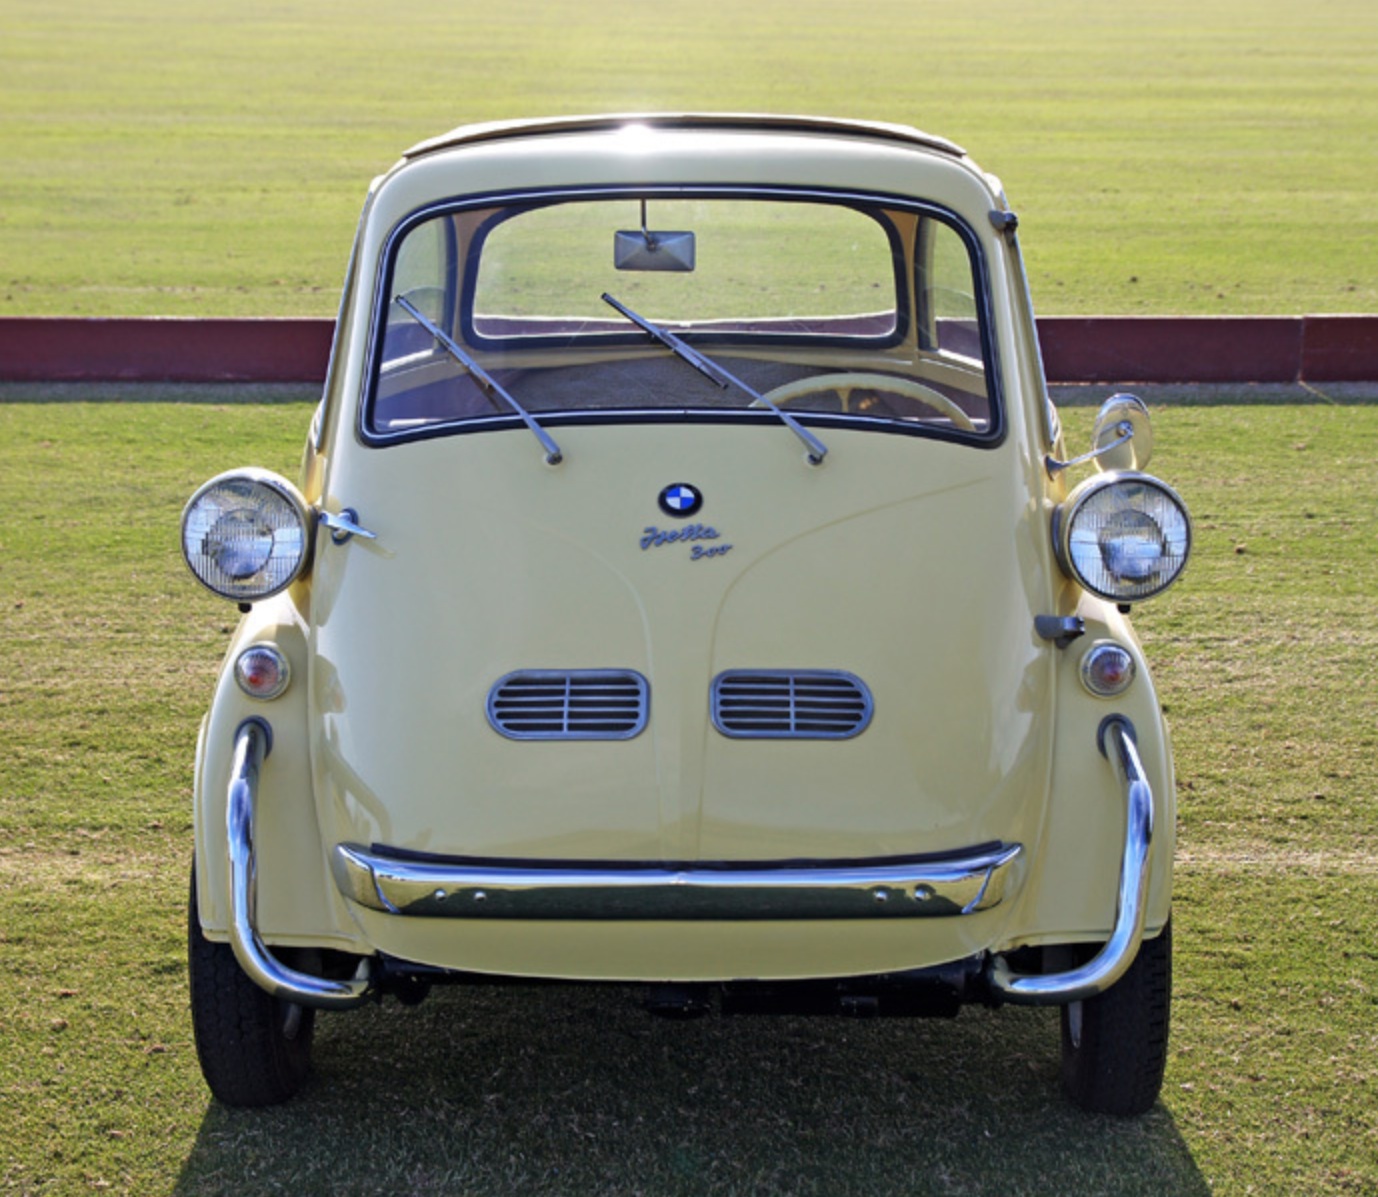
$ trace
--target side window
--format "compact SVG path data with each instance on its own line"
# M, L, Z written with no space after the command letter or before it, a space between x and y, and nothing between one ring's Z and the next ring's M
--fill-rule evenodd
M918 252L916 256L916 287L920 318L920 347L926 351L951 354L980 361L982 355L975 282L971 255L963 239L955 228L933 217L925 217L920 223Z
M453 327L454 283L457 275L454 227L450 218L440 217L423 222L408 233L398 249L393 268L392 293L404 296L431 321L446 329ZM383 347L382 363L384 368L402 359L435 352L434 342L420 326L408 320L389 320Z

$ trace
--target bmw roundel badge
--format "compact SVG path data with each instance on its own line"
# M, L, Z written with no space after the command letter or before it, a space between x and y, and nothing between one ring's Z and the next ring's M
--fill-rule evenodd
M685 518L695 515L700 509L703 502L702 493L694 486L684 483L676 483L663 488L658 497L658 503L661 509L666 515L677 518Z

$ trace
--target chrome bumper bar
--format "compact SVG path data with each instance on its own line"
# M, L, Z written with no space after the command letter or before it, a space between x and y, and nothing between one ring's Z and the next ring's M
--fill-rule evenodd
M580 866L521 867L474 862L405 859L343 843L335 848L331 866L339 889L348 898L368 908L393 915L468 919L593 920L749 920L832 919L959 916L988 909L1003 901L1012 866L1022 851L1018 845L1001 845L958 858L835 864L656 867Z
M1098 734L1099 748L1109 760L1126 793L1126 824L1118 887L1116 921L1109 939L1094 958L1077 968L1057 974L1015 974L1001 955L993 956L987 978L992 991L1013 1004L1061 1004L1084 1000L1104 992L1124 974L1138 953L1143 933L1152 842L1154 797L1136 748L1133 725L1122 716L1112 716L1101 725Z
M227 842L230 871L231 910L230 943L240 966L255 983L274 996L304 1005L327 1009L347 1009L358 1005L370 998L370 979L360 975L344 982L316 977L290 968L278 961L263 943L256 929L255 912L256 870L254 848L254 822L260 766L271 748L271 734L267 724L257 718L246 720L236 731L231 777L227 797Z

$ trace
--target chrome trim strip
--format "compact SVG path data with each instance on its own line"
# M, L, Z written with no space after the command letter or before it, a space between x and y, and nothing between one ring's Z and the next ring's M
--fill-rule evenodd
M229 939L237 961L251 980L275 997L313 1007L327 1009L349 1009L371 998L371 980L361 974L347 981L328 980L302 973L279 962L262 942L255 925L256 864L254 850L254 825L260 767L271 749L270 726L258 717L243 722L235 733L234 756L227 798L227 848L230 871L231 926Z
M1060 1004L1084 1000L1104 992L1122 976L1136 957L1143 937L1153 829L1154 797L1135 744L1133 724L1126 718L1115 714L1104 721L1098 731L1098 742L1124 788L1127 814L1118 890L1116 919L1110 938L1093 959L1075 969L1055 974L1015 974L1002 955L992 957L987 979L993 991L1014 1004Z
M564 864L544 867L417 861L394 857L353 844L336 845L331 865L338 888L346 897L370 909L393 915L447 918L570 920L782 920L960 916L990 909L1004 899L1021 845L1003 845L958 858L888 863L668 867Z

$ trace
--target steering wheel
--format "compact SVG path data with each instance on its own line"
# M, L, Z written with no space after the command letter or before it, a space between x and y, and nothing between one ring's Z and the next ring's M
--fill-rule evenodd
M964 431L973 432L978 431L970 416L949 398L925 384L899 376L859 372L841 372L801 378L778 387L765 394L764 398L777 405L783 405L808 395L830 390L838 394L843 412L848 412L852 392L858 389L893 393L926 406L946 416ZM759 400L752 407L765 406Z

